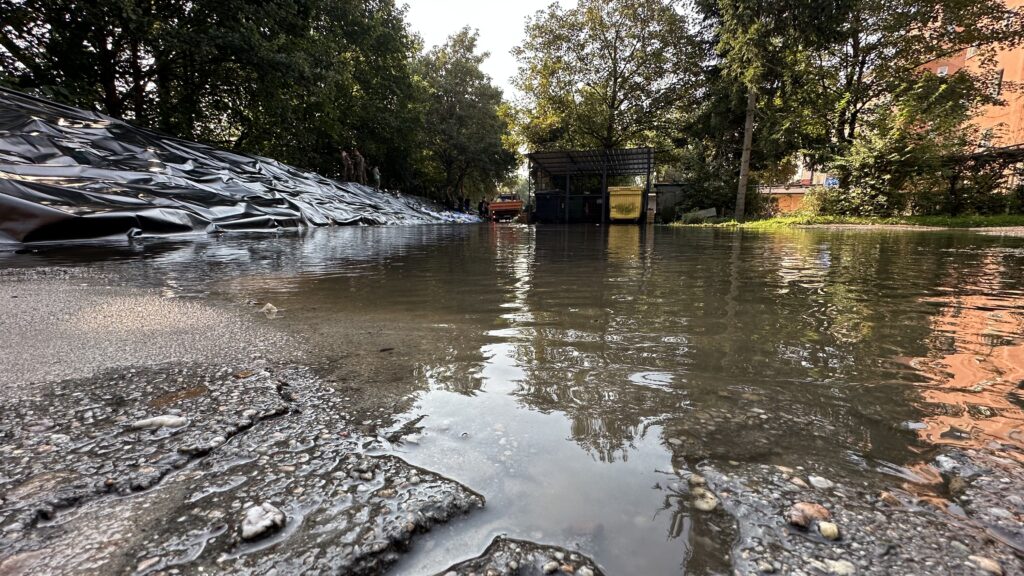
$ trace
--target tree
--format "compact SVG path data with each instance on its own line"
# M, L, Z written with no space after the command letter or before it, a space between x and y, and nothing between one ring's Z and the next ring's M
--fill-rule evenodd
M839 17L831 33L832 41L815 55L820 72L815 79L819 85L823 107L835 144L834 150L840 153L855 142L863 118L886 104L886 96L897 93L916 82L916 74L922 66L939 59L955 55L971 47L988 47L1019 44L1024 33L1024 25L1019 14L1007 7L1003 0L857 0L836 3ZM982 50L981 58L992 55L990 51Z
M494 191L498 183L504 180L516 165L516 154L505 145L509 130L509 119L503 110L502 91L491 84L490 78L479 68L488 55L476 53L478 34L466 28L448 39L446 43L431 50L417 59L415 71L421 87L422 115L424 120L423 139L420 144L421 154L420 184L429 195L453 201L458 197L482 196Z
M836 3L793 0L710 0L700 3L706 22L711 24L711 35L717 42L715 48L724 77L739 83L745 92L744 127L735 204L735 216L739 221L745 218L747 189L754 141L755 117L759 108L759 94L777 92L792 100L785 108L796 117L806 119L801 105L820 105L815 98L806 98L804 86L809 72L812 79L814 73L806 64L808 57L828 44L830 25L835 25L841 14ZM813 124L808 123L806 130L815 131Z
M825 0L817 2L798 1L700 0L696 6L704 17L705 35L713 38L718 60L711 66L722 70L720 81L741 83L746 97L744 143L739 145L736 217L743 218L747 179L762 138L774 138L771 127L800 125L802 153L814 166L839 168L844 191L854 185L842 159L854 148L863 123L879 124L869 117L887 115L895 104L891 96L911 93L923 65L971 47L1020 42L1021 20L999 0ZM857 153L863 155L868 150L861 146Z
M525 43L513 51L520 62L520 71L514 83L524 94L522 131L527 142L535 148L554 147L610 148L647 143L671 133L680 108L696 95L702 57L689 29L686 14L678 0L581 0L576 8L564 9L555 4L528 20Z
M340 147L358 145L373 163L386 163L385 175L409 176L416 123L408 121L414 95L409 65L417 47L394 0L267 0L0 0L0 81L16 89L40 93L77 106L90 108L174 135L264 155L329 174L338 170Z
M747 194L747 180L770 183L793 166L793 158L799 151L823 146L827 139L823 123L818 117L819 102L815 84L806 82L817 73L810 64L812 52L824 43L829 22L836 17L819 6L810 7L806 2L739 2L731 0L700 0L695 5L699 26L695 31L707 54L697 103L682 118L679 132L673 139L678 147L674 177L689 190L683 210L717 207L724 213L734 211L741 219L746 213L763 211L768 205Z
M866 216L889 216L912 212L918 214L958 214L965 211L980 213L1005 211L1008 198L998 192L1006 175L1006 165L997 161L985 161L985 153L977 153L982 136L969 122L979 107L995 100L979 78L960 72L945 78L918 70L915 82L906 84L875 107L875 111L864 119L858 136L847 152L835 160L835 168L848 177L851 183L848 189L829 191L820 195L821 209L831 214Z

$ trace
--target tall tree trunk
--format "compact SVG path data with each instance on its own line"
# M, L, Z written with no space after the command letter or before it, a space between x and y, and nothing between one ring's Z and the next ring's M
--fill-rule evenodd
M735 217L737 221L743 221L745 217L746 194L749 178L750 162L753 138L754 118L756 107L756 93L753 87L748 87L747 103L743 145L736 202Z
M145 106L145 97L146 81L142 66L142 57L138 39L132 39L130 45L131 58L130 65L132 80L132 91L134 114L134 121L138 124L145 126L151 126Z

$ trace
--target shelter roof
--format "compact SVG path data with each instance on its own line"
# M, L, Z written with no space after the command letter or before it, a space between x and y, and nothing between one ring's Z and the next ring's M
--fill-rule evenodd
M654 166L655 149L651 148L629 148L623 149L569 150L535 152L527 155L533 165L552 176L579 175L604 175L613 176L646 175Z

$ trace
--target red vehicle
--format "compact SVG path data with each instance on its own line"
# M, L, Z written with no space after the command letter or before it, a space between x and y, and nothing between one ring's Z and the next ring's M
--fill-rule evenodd
M489 203L487 210L487 218L496 221L508 221L515 220L522 213L524 206L524 202L514 195L502 195L496 200Z

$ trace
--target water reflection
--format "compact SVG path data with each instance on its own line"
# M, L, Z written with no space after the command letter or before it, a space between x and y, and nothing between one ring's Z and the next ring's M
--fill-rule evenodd
M1024 296L1018 284L1024 270L1024 240L941 233L864 233L805 231L765 234L625 227L438 227L337 229L304 235L143 245L126 251L47 252L26 256L0 255L0 264L90 266L125 283L159 287L166 295L275 303L283 312L280 325L307 337L325 359L344 357L343 327L369 318L422 339L407 356L416 368L405 376L366 374L371 384L405 398L384 421L391 426L423 416L421 438L397 448L403 457L465 482L488 497L488 510L426 537L398 569L412 575L440 570L455 557L474 556L498 533L581 548L614 573L699 573L728 570L721 558L730 547L728 519L692 513L669 471L730 462L829 467L849 480L878 482L878 470L924 484L936 482L935 472L921 463L936 444L1005 450L1021 461Z
M949 294L927 300L938 308L933 320L929 354L911 362L912 367L928 378L921 386L921 400L926 417L916 431L922 440L934 444L977 448L988 447L1002 451L1019 461L1024 461L1024 414L1021 396L1024 383L1024 311L1020 310L1021 294L1014 289L1020 273L1019 269L1010 268L1002 255L990 253L977 265L985 283L966 289L953 289L957 274L951 274Z

